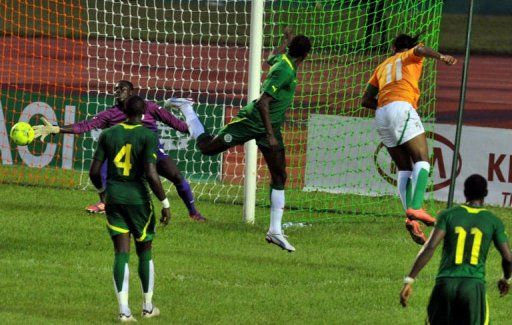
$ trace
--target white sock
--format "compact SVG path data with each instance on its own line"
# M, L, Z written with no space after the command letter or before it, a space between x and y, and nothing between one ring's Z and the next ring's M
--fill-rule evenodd
M129 271L128 264L125 264L125 269L122 287L120 292L117 288L116 286L115 279L114 280L114 287L116 290L116 294L118 301L119 307L119 311L120 313L128 316L131 315L131 311L129 307L128 301L129 291Z
M403 171L398 171L397 176L397 181L398 193L402 203L405 212L406 209L407 211L407 203L406 199L407 185L410 180L411 175L413 171L407 170L401 170Z
M284 210L285 202L285 191L281 190L271 189L271 197L270 220L270 225L269 232L276 234L281 234L282 232L281 226L282 218Z
M412 183L412 194L414 195L419 174L422 169L425 169L428 173L430 170L430 165L428 162L424 161L418 161L420 162L416 162L413 167L411 179Z
M190 105L184 104L180 109L183 114L184 114L186 122L188 126L190 135L195 139L196 139L202 134L205 132L204 127L200 121L199 120L197 115L194 110L192 105Z
M150 260L149 265L150 272L149 277L148 292L144 293L143 294L143 310L151 311L153 308L152 298L153 294L154 286L154 265L153 260Z

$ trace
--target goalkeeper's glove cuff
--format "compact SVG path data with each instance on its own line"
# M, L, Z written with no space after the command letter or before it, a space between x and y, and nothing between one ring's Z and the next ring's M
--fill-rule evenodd
M52 134L56 134L60 133L60 127L58 126L52 126L50 132Z

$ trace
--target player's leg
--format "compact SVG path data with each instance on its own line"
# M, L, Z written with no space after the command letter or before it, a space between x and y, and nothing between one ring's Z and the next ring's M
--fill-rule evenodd
M99 202L96 203L88 206L84 209L88 212L93 213L105 213L105 194L104 192L100 194L99 195ZM102 181L103 186L106 186L107 170L108 165L108 161L106 159L102 164L100 172L101 173Z
M397 147L388 147L387 150L391 157L397 168L397 181L398 193L402 203L405 212L409 206L411 201L412 193L412 184L411 180L412 170L412 164L410 158L408 154L403 148Z
M397 186L400 199L406 211L410 203L412 190L412 183L410 179L412 172L412 166L410 158L406 150L399 145L403 132L407 127L407 122L409 119L409 115L407 112L407 103L398 102L389 104L377 109L375 117L375 126L381 140L386 147L390 155L398 170L397 177ZM405 223L406 228L415 242L422 245L426 241L426 237L417 221L406 218Z
M412 183L410 177L412 173L412 166L410 158L407 152L402 147L391 147L387 149L398 170L397 175L397 183L398 193L402 203L405 212L410 205L412 193ZM405 223L406 228L409 232L412 239L417 243L422 245L426 242L427 238L421 229L420 225L417 221L406 218Z
M154 305L152 300L153 296L154 281L154 265L152 259L152 246L151 244L155 234L155 216L152 202L149 201L143 204L126 205L126 210L125 217L135 240L136 249L139 260L139 266L138 271L142 286L143 292L143 308L142 317L147 318L158 316L161 312Z
M188 209L189 217L193 220L202 222L207 220L196 210L194 196L188 182L182 175L175 163L168 155L164 153L163 149L158 149L158 157L156 166L158 174L164 177L173 183L176 189L178 194Z
M424 211L422 209L425 194L430 170L430 165L428 161L428 148L425 133L422 133L411 139L401 146L407 151L413 162L413 168L411 177L412 185L412 199L407 214L412 216L412 217L421 221L428 225L433 225L436 220Z
M123 211L121 206L110 204L106 206L107 222L107 226L113 242L115 254L113 270L113 279L119 306L119 320L124 321L129 321L134 319L130 310L128 301L129 291L129 270L128 265L129 261L130 241L130 234L128 225L125 222L122 216Z
M240 142L232 144L228 142L224 141L224 136L213 136L207 133L203 125L200 121L193 107L194 102L192 100L180 98L171 98L166 101L166 106L168 106L179 109L183 114L189 129L190 135L196 140L196 144L203 155L216 155L235 145L242 143Z
M153 304L152 300L154 288L154 281L155 277L154 272L154 264L152 258L152 241L138 242L135 243L137 254L139 259L138 272L142 287L143 291L143 297L142 318L150 318L155 317L160 315L159 309Z
M295 248L291 245L283 234L281 225L285 204L285 186L287 178L285 152L284 148L274 151L267 147L259 145L259 148L263 155L271 176L270 193L271 206L270 209L270 224L266 239L269 243L273 243L290 252L295 251Z
M430 169L430 165L428 161L428 147L424 128L416 111L410 106L406 108L407 114L407 118L402 127L396 130L401 132L398 143L400 147L407 151L413 163L412 176L411 174L412 186L412 199L411 204L408 208L407 215L411 218L419 220L428 225L433 225L436 219L432 217L422 209L423 202L426 190Z

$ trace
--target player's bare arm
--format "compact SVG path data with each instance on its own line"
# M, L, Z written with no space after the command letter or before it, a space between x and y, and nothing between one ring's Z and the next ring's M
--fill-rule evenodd
M271 55L283 54L286 53L286 49L289 44L293 38L293 36L294 36L291 28L290 27L286 27L283 32L283 39L281 45L274 49Z
M377 108L377 98L379 90L378 88L370 84L369 83L363 95L361 105L364 107L374 110Z
M270 103L273 99L273 97L265 93L263 93L257 103L258 107L266 132L269 144L272 150L276 150L279 146L277 139L275 137L271 123L270 119L269 106Z
M419 45L414 48L414 54L417 56L422 57L433 58L438 60L448 65L454 65L457 63L457 59L449 55L444 55L426 46L422 45Z
M144 168L147 180L151 189L156 196L162 203L163 207L161 213L162 215L160 221L162 224L167 225L169 222L171 217L170 212L169 203L164 191L159 177L157 173L156 166L154 163L146 163L144 164Z
M438 229L434 229L431 234L428 240L422 248L417 256L412 268L408 275L404 280L404 285L400 293L400 302L403 307L406 307L409 298L412 293L412 284L419 273L428 263L432 257L437 247L445 237L446 231Z
M507 242L497 245L497 248L500 253L502 257L502 262L503 278L498 281L498 288L501 297L505 296L509 292L510 286L512 279L512 253Z

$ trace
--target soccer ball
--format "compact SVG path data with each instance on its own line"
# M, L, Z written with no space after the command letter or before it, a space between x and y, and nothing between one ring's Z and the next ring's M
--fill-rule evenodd
M31 143L34 139L34 131L31 125L26 122L18 122L11 128L10 135L11 141L17 145L21 146L25 146Z

